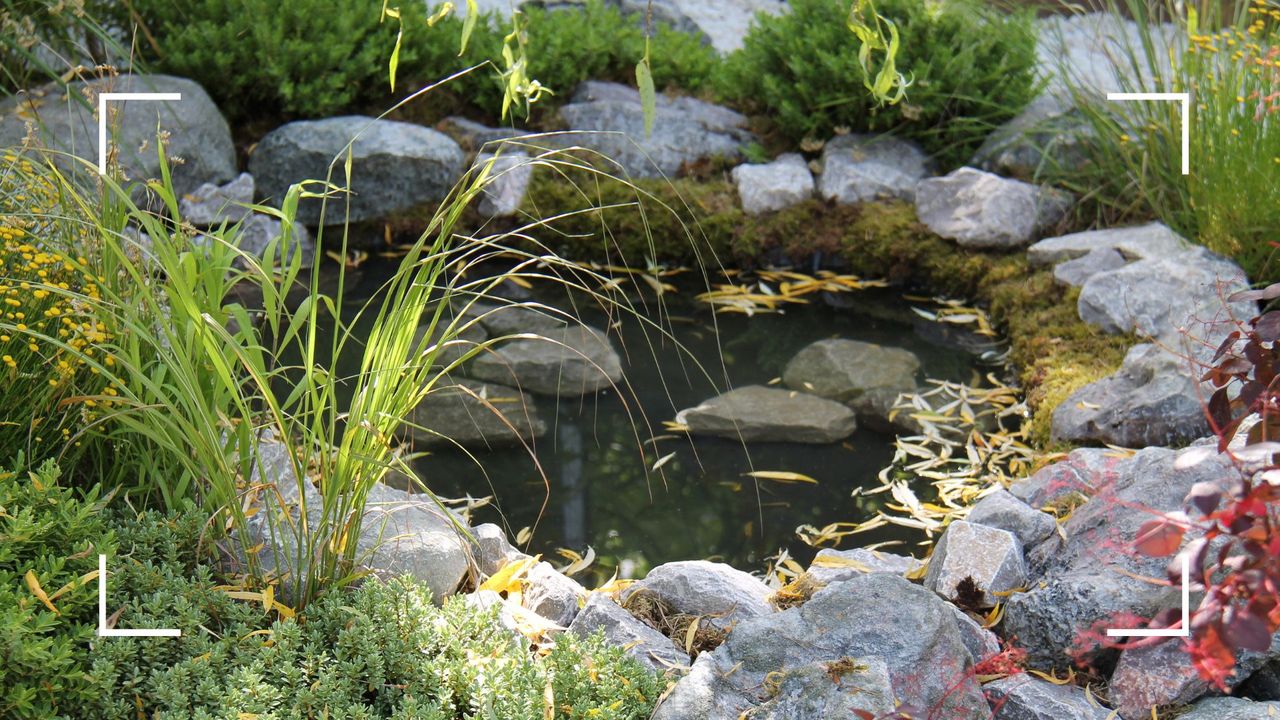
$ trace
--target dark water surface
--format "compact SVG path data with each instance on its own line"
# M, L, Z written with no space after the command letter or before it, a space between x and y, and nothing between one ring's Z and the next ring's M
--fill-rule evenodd
M459 450L434 450L414 467L432 490L445 497L494 496L493 504L475 511L473 522L498 522L514 537L524 527L535 529L526 551L551 557L557 548L596 549L595 575L607 578L617 567L623 577L641 575L654 565L678 559L719 559L751 571L761 568L762 560L784 547L803 561L813 554L794 536L797 525L866 520L886 495L852 498L853 489L877 484L876 474L892 460L893 436L862 429L839 444L751 443L671 434L661 423L731 386L770 383L799 350L818 339L845 338L909 349L921 359L921 376L971 382L977 369L974 355L924 339L908 303L894 290L867 290L831 297L840 308L815 295L809 304L789 306L784 314L712 314L708 306L693 301L697 286L665 295L660 311L649 294L647 315L667 328L684 349L634 318L614 316L611 337L622 355L627 387L580 398L535 397L535 402L550 430L533 445L537 463L525 448L471 449L474 458ZM919 538L910 531L888 527L858 536L858 544L904 539L908 553ZM817 484L758 481L744 475L754 469L798 472L818 480ZM587 323L604 329L611 319L588 302L575 303L575 313ZM568 308L563 289L534 293L539 302ZM377 269L362 271L367 292L354 291L352 298L373 293ZM653 464L670 453L675 454L654 473Z

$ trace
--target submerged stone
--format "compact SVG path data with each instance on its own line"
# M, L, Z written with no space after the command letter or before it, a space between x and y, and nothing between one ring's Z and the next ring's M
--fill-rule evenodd
M752 385L730 391L677 414L676 422L684 424L692 435L708 435L753 442L832 443L844 439L856 431L856 414L843 404L802 392Z
M604 332L586 325L570 325L558 330L550 329L540 332L540 337L511 339L497 343L475 358L468 367L471 374L482 380L513 385L520 389L541 394L561 396L578 396L611 388L622 380L623 374L620 358Z
M532 398L516 389L474 380L450 377L441 385L431 391L406 419L405 431L419 447L441 446L483 447L519 444L545 435L546 427Z

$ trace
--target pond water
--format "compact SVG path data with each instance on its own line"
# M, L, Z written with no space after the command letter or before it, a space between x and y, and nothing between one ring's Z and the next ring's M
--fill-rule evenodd
M807 344L827 338L844 338L910 349L921 361L920 377L972 382L980 368L976 356L925 331L898 290L875 289L822 297L775 314L713 314L707 305L693 301L697 286L664 295L661 321L683 348L632 318L614 319L613 342L622 352L627 389L571 398L535 397L549 431L533 444L537 463L526 448L433 449L414 466L431 490L445 497L493 496L492 503L475 511L472 522L496 522L513 538L525 527L533 531L525 551L553 557L557 548L597 551L591 574L605 579L617 569L622 577L641 576L653 565L680 559L718 559L744 569L759 570L764 559L785 547L803 563L814 553L795 536L797 525L866 520L887 495L851 497L853 489L877 484L876 476L893 457L893 436L861 428L844 442L832 444L750 443L669 433L661 423L732 386L766 384L780 376L786 363ZM895 540L905 543L899 552L912 552L919 535L890 525L858 536L859 545ZM791 471L815 478L817 484L758 481L744 474L754 470ZM362 267L361 280L349 297L369 296L390 271ZM575 312L585 323L604 329L611 319L587 302L578 302ZM568 308L564 290L537 292L537 301ZM674 453L656 473L651 470L656 461Z

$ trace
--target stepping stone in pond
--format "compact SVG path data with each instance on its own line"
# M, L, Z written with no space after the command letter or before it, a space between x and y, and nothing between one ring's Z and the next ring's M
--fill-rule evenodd
M816 342L804 348L787 364L783 374L783 382L787 387L843 403L857 412L859 421L877 430L911 429L901 424L907 417L899 418L899 429L890 422L889 415L898 395L916 391L916 375L920 367L919 359L907 350L845 339L830 339Z
M473 380L446 378L444 385L438 386L411 412L403 431L419 446L459 444L465 447L513 444L542 436L546 431L546 426L529 396L513 388Z
M483 380L513 385L523 390L547 395L568 396L582 395L606 389L621 381L623 375L621 361L604 332L586 325L570 325L559 329L525 330L521 332L537 332L541 337L509 340L501 343L480 355L469 366L470 375Z
M752 385L730 391L677 414L676 421L687 426L690 434L716 436L753 442L833 443L846 438L856 430L856 415L851 409L837 402L797 391Z

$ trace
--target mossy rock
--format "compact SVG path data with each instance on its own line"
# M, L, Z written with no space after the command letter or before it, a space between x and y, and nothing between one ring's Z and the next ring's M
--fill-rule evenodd
M524 210L537 218L561 217L553 222L554 237L542 239L552 249L570 258L642 266L649 262L741 267L788 260L811 262L816 252L825 263L866 277L882 278L900 286L968 298L986 306L1010 343L1010 355L1033 411L1031 437L1037 446L1048 450L1051 411L1076 390L1117 370L1133 337L1106 334L1080 320L1076 310L1077 290L1056 286L1050 271L1031 269L1023 252L1005 253L963 249L929 231L917 219L913 205L900 201L843 206L810 200L772 214L749 216L740 208L735 187L725 178L623 181L577 170L565 173L539 172L531 185Z

